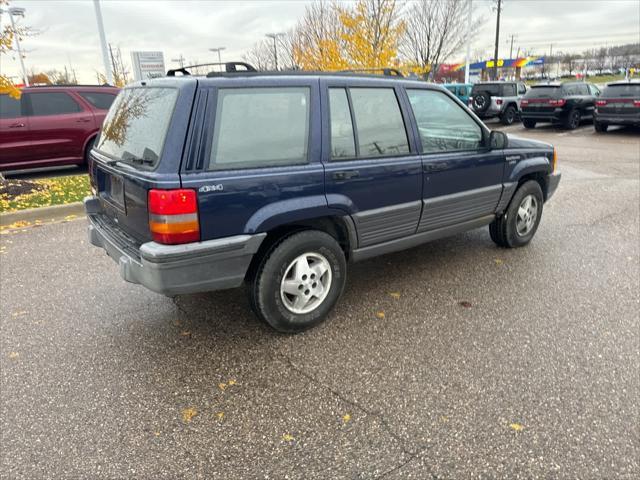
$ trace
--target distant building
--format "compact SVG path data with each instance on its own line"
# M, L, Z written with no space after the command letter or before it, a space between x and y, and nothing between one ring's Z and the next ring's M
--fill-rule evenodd
M133 70L134 76L136 81L145 80L164 76L166 73L163 52L159 51L132 51L131 53Z

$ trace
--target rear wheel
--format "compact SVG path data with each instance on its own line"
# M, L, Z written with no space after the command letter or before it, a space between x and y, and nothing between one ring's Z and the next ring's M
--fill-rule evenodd
M596 132L598 132L603 133L607 131L608 127L608 125L600 122L594 121L594 127Z
M531 241L537 230L543 210L543 196L541 187L537 181L531 180L522 184L514 195L507 209L502 216L495 219L489 226L490 237L499 246L507 248L520 247L526 245Z
M536 121L534 120L527 119L523 119L522 122L525 128L530 129L531 129L535 128L536 124Z
M293 234L273 246L260 263L250 284L250 302L255 313L273 328L284 333L296 333L312 327L322 322L335 305L343 290L346 279L346 261L343 251L335 239L326 233L313 230L309 230Z
M564 121L564 127L568 129L573 130L579 126L581 115L579 109L574 108L569 111L567 116Z
M514 123L516 116L516 112L517 114L515 107L511 105L507 107L503 114L501 115L500 120L503 125L510 125Z

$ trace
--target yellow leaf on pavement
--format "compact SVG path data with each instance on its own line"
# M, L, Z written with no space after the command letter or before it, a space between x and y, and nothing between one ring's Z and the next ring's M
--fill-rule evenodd
M217 412L216 415L217 416L219 420L223 420L225 413L221 411L222 412Z
M283 433L282 439L287 442L290 442L294 440L294 437L291 435L287 433L285 433L284 435Z
M8 356L10 357L8 358L14 359L19 357L19 353L17 352L10 352Z
M397 299L399 299L401 295L400 292L390 292L389 294L392 298Z
M511 429L517 432L524 430L524 426L518 423L512 423L509 425Z
M385 313L382 311L378 311L376 314L377 318L384 319L385 317Z
M342 419L344 423L348 423L351 419L351 415L347 413L348 414L343 415L342 418Z
M224 391L227 387L227 384L225 383L219 383L218 386L220 389Z
M182 417L184 422L186 423L190 423L192 418L197 415L197 410L194 408L187 408L182 411Z

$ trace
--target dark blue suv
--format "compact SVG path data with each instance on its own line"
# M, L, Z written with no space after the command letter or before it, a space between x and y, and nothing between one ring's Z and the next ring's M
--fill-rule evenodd
M428 241L487 225L493 241L503 248L527 245L538 228L544 204L553 194L560 180L553 146L491 131L458 99L441 87L393 76L235 71L235 64L228 64L228 73L212 73L204 77L169 77L136 83L124 89L113 103L91 155L92 196L85 200L91 244L103 248L119 265L122 278L168 296L248 285L250 304L257 315L281 332L297 332L320 323L332 309L345 287L347 263L415 246Z

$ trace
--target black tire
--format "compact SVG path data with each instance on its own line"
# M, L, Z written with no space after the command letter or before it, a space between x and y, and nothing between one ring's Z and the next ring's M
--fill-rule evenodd
M473 95L472 102L472 106L474 111L478 114L484 114L488 109L491 103L491 96L489 92L485 91L481 91Z
M508 106L500 117L500 120L503 125L512 125L514 122L516 118L517 114L516 110L514 106L510 105L511 106Z
M306 230L291 235L273 245L260 262L249 286L250 303L257 316L276 330L283 333L297 333L315 326L323 321L336 304L343 291L346 280L346 262L344 253L335 239L327 233L314 230ZM327 294L317 306L310 311L303 313L295 313L286 306L282 297L287 295L281 292L282 281L293 261L305 254L319 255L325 259L330 267L331 282ZM308 292L306 285L300 292ZM314 281L310 277L307 283Z
M534 129L536 125L536 120L524 119L522 121L524 127L528 129Z
M83 165L87 166L88 168L89 164L89 155L95 143L96 139L95 135L94 137L89 140L85 149L84 156L84 160Z
M580 123L581 117L580 111L576 108L572 108L569 112L564 120L563 125L566 129L572 130L577 129Z
M594 122L594 127L596 132L603 133L607 131L609 125L595 121Z
M543 211L543 194L539 183L534 180L529 180L522 184L515 193L509 205L506 210L501 216L496 218L489 226L490 237L498 246L506 248L512 248L525 246L531 241L535 234L539 225ZM536 217L534 218L529 230L520 234L517 227L518 223L518 211L524 199L530 195L536 200Z

